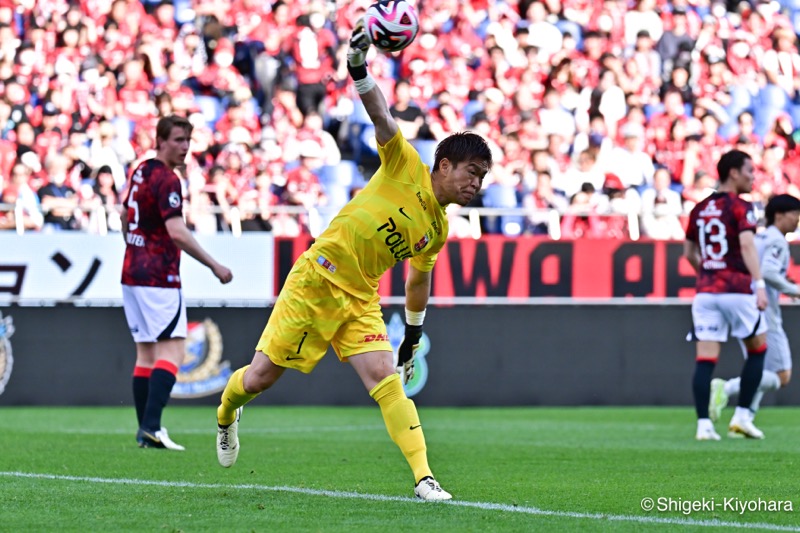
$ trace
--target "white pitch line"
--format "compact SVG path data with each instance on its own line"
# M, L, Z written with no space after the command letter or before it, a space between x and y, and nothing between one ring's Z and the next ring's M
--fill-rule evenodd
M0 472L0 476L8 477L125 485L152 486L179 488L240 490L255 490L269 492L281 492L334 498L422 504L426 503L414 498L343 491L308 489L296 487L249 484L227 484L182 482L117 478L108 478L73 476L19 472ZM740 529L800 532L800 527L786 526L764 523L748 523L717 520L702 520L645 516L623 515L545 510L533 507L482 502L452 501L437 502L436 504L492 511L518 513L531 515L603 521L629 522L647 524L665 524L696 527L723 527Z
M258 428L248 428L242 434L282 434L320 432L359 431L386 430L384 425L350 425L348 426L309 426ZM72 428L54 428L27 428L29 433L75 434L96 435L111 435L134 434L137 430L128 428L100 429ZM174 429L174 434L216 434L215 427L203 428Z

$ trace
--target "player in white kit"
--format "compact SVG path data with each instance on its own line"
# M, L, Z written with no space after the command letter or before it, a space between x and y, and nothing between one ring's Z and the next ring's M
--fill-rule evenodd
M767 339L767 349L761 382L750 406L751 412L756 413L765 392L785 387L790 382L792 365L791 354L787 337L782 325L782 316L780 306L780 295L785 294L794 298L800 297L800 287L786 277L790 259L789 245L785 237L787 233L797 230L800 219L800 200L788 194L774 196L768 203L765 214L768 228L756 236L756 244L760 261L762 275L767 285L768 306L765 313L768 326ZM712 420L718 419L730 396L739 394L740 386L740 377L727 380L719 379L712 380L709 413Z

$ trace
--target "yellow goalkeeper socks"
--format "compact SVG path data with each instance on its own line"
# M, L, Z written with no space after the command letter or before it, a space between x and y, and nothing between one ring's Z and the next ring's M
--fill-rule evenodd
M244 374L250 365L246 365L233 373L230 378L222 394L221 403L217 410L217 419L219 425L226 426L234 422L236 417L236 409L244 405L256 397L261 393L250 394L245 391L243 383Z
M433 475L428 465L425 441L415 405L412 400L407 398L401 384L399 375L393 374L376 385L370 392L370 396L379 404L389 435L400 449L412 469L417 484L422 478Z

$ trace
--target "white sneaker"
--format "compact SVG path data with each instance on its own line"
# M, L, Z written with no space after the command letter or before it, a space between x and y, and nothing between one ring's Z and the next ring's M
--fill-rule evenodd
M705 427L703 428L698 428L696 435L696 440L701 441L718 441L722 439L717 433L713 427Z
M718 378L716 378L711 381L710 390L709 415L710 419L715 422L720 418L722 410L727 406L729 398L724 389L725 384L725 380Z
M424 477L415 487L414 492L416 497L426 501L440 501L449 500L453 497L451 494L443 490L435 479L431 477Z
M176 451L185 451L185 447L174 442L169 436L166 428L162 427L159 431L156 432L156 437L160 439L165 448Z
M234 465L237 459L240 448L238 437L238 426L242 411L242 406L236 410L236 416L235 421L226 427L218 426L216 445L218 461L222 467L228 468Z
M161 427L161 429L153 433L139 428L137 435L137 441L140 447L145 448L158 448L167 449L175 451L185 451L185 447L172 441L169 436L166 428Z
M729 427L728 436L734 438L740 438L742 437L756 439L763 439L765 434L753 424L753 418L752 414L748 416L740 414L735 414L731 420Z

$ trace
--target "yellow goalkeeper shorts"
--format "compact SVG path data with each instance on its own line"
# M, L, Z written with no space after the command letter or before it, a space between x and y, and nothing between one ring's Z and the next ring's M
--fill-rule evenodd
M376 351L392 351L382 314L377 292L369 302L356 298L330 282L318 272L310 259L303 254L297 261L288 275L286 282L277 299L272 313L255 349L264 353L278 366L297 369L305 373L311 372L327 351L328 346L332 345L339 359L343 361L348 357L362 353Z

